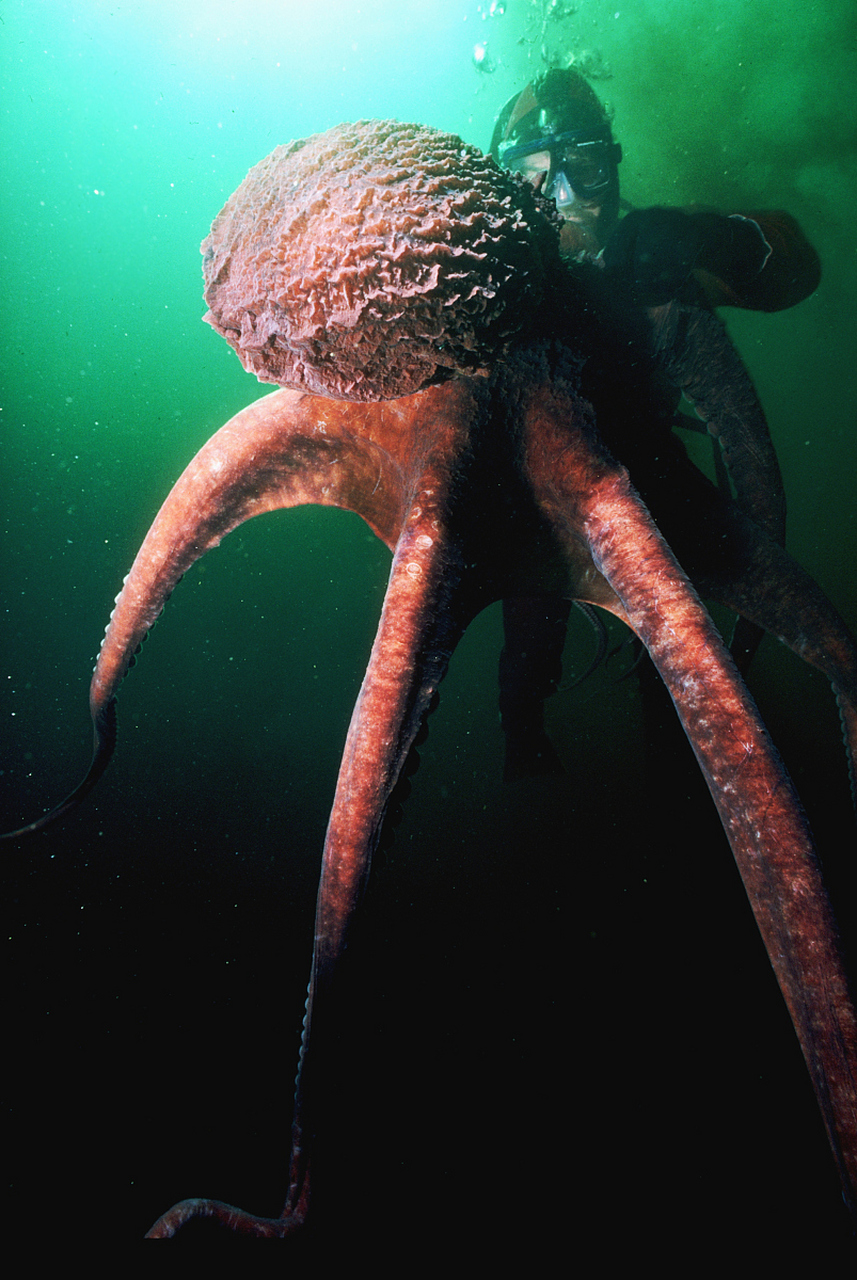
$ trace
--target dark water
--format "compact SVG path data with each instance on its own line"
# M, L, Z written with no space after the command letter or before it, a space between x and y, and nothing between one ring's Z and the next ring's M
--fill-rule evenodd
M789 208L801 221L825 263L820 291L792 313L729 318L768 409L790 499L790 546L856 626L854 350L855 38L852 0L815 5L649 2L620 7L583 0L566 20L519 0L493 19L458 2L386 4L296 3L18 3L0 13L4 69L3 268L2 826L34 816L75 784L89 754L86 685L111 602L162 497L199 444L259 391L224 344L203 324L198 242L247 169L278 143L367 115L422 120L485 145L496 109L540 64L540 48L590 57L625 149L623 192L633 202ZM332 1125L329 1203L366 1251L380 1242L528 1237L547 1251L558 1235L605 1258L707 1255L714 1242L832 1257L847 1233L831 1163L796 1044L710 804L683 745L670 731L646 737L635 682L615 683L610 671L554 699L551 728L571 771L568 787L503 787L496 709L497 611L487 611L456 653L402 826L376 868L355 950L351 1019L342 1032L343 1077ZM354 516L305 508L245 526L185 578L120 697L120 752L94 798L55 835L5 857L11 964L6 982L7 1176L16 1227L53 1213L52 1229L132 1241L176 1198L210 1194L267 1214L279 1211L320 850L343 739L378 617L389 556ZM769 640L752 671L752 687L809 809L846 930L853 930L853 841L835 711L825 682ZM568 640L569 672L588 662L590 638L576 627ZM472 67L473 45L486 41L490 74Z

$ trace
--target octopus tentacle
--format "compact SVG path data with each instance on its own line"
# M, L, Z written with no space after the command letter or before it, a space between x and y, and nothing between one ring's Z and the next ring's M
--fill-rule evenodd
M739 505L782 546L785 540L786 502L781 472L763 409L751 379L722 322L709 309L675 302L647 309L652 328L653 351L672 382L682 390L721 447Z
M781 545L785 544L786 502L782 477L763 408L751 379L722 322L707 307L692 307L675 301L649 310L655 353L671 380L682 390L715 442L715 464L719 477L723 468L732 481L739 505ZM740 616L734 626L730 648L742 674L746 673L762 639L764 631Z
M763 628L789 646L799 657L825 674L830 681L839 707L847 756L852 798L857 809L857 646L843 619L812 576L781 547L751 522L736 512L727 510L723 516L725 524L738 529L743 553L740 571L736 573L726 557L713 581L699 583L703 593L735 610L751 624Z
M857 1024L833 917L803 810L752 700L702 604L620 467L595 464L582 434L572 441L555 433L553 449L547 451L543 395L530 414L528 464L535 492L561 539L576 554L581 534L587 539L595 566L615 593L619 605L598 601L629 624L646 646L669 691L717 807L777 979L795 1025L852 1213L857 1209Z
M325 844L316 913L313 959L296 1092L289 1205L308 1196L308 1159L303 1135L311 1133L321 1105L317 1063L323 1068L329 1057L326 1047L333 1020L325 1021L337 970L380 834L389 799L465 625L463 613L451 600L453 590L441 571L448 557L442 540L426 518L411 521L397 549L376 639L348 732Z
M358 511L389 545L395 542L401 497L401 475L385 450L373 442L371 428L364 441L354 434L341 404L283 389L261 398L230 419L195 456L168 495L147 535L118 596L102 644L90 687L90 708L95 732L92 762L84 780L60 804L34 822L0 836L4 840L20 839L50 827L85 799L107 767L116 743L115 699L119 687L146 635L159 617L175 586L193 563L244 521L267 511L310 503L341 506ZM362 408L368 427L391 415L387 406L378 404Z
M381 449L343 429L341 405L285 389L260 399L227 422L194 457L167 497L137 555L113 611L92 682L90 700L93 713L114 697L134 652L159 615L177 582L192 564L244 521L269 511L310 503L358 509L388 542L395 534L395 518L400 499L398 481ZM381 417L381 406L367 407L366 417Z
M616 540L618 503L612 500L609 522L602 507L587 519L594 559L621 598L629 622L644 642L668 688L719 811L758 926L799 1038L852 1215L857 1207L857 1026L833 915L802 809L754 706L716 633L679 569L669 577L669 552L653 550L651 537L641 528L647 572L658 572L658 596L652 598L626 554L634 539L626 525L621 553Z
M476 607L465 581L463 542L448 518L452 474L429 449L424 467L410 487L410 506L395 552L377 635L349 728L325 842L316 913L313 956L296 1089L290 1165L290 1185L279 1232L266 1220L209 1201L184 1201L170 1209L151 1229L149 1235L171 1235L190 1217L204 1211L230 1228L234 1220L243 1234L285 1235L303 1222L310 1203L310 1140L320 1108L319 1066L328 1062L327 1039L333 1028L331 992L381 830L389 799L456 645Z
M56 806L41 817L21 827L0 833L0 841L17 841L41 832L57 823L79 806L96 785L107 768L114 753L116 742L116 721L115 702L111 701L99 711L93 722L93 752L90 765L82 781Z
M293 1230L297 1230L302 1226L303 1220L292 1222L283 1218L273 1219L254 1216L224 1202L209 1199L193 1198L179 1202L159 1218L145 1234L145 1238L172 1238L189 1222L196 1219L210 1219L216 1221L220 1227L234 1235L261 1238L284 1238Z

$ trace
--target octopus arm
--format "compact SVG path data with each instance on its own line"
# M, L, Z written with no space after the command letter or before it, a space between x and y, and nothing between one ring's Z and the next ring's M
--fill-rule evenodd
M645 644L668 689L720 815L761 934L800 1041L852 1215L857 1187L857 1027L835 923L803 810L753 702L704 607L621 468L602 464L594 471L584 453L584 437L578 436L545 473L539 467L545 453L529 450L532 481L560 537L577 555L576 544L583 531L596 566L616 595L620 607L600 602L628 623ZM590 481L582 488L575 478L588 473ZM545 437L544 415L539 420L539 436Z
M258 400L228 421L194 457L167 497L145 539L120 592L106 630L90 687L90 707L94 729L93 761L82 783L59 805L34 822L2 835L0 839L18 839L46 829L79 804L95 785L110 761L116 742L115 700L118 688L177 583L194 562L243 522L264 512L306 504L334 505L357 511L390 546L395 544L402 516L402 476L387 452L374 443L373 435L383 435L383 420L391 415L384 404L360 406L366 437L358 438L352 430L355 407L283 389Z
M841 616L809 573L759 527L733 510L725 509L723 530L730 535L737 531L741 549L740 563L725 558L711 579L703 578L698 585L703 595L709 596L739 613L741 617L762 628L790 647L799 657L825 674L831 683L840 712L853 802L857 809L857 646Z
M208 1216L246 1234L286 1236L302 1224L308 1209L310 1187L309 1142L324 1104L325 1091L321 1078L336 1028L335 977L383 824L390 797L453 652L476 608L465 566L464 541L448 518L450 489L455 484L448 465L430 454L420 471L396 546L378 630L348 731L325 842L315 922L313 956L296 1089L288 1195L281 1219L274 1223L214 1201L184 1201L172 1207L150 1230L149 1236L171 1236L191 1217Z
M719 318L705 308L673 302L649 310L654 352L671 381L680 388L707 426L710 435L719 443L738 501L744 511L782 545L785 541L786 499L779 464L762 407L749 374Z

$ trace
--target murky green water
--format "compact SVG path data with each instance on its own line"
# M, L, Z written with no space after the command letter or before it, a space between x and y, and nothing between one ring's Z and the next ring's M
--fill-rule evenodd
M76 782L88 755L86 684L113 598L159 503L196 448L260 390L222 341L202 322L199 241L248 168L278 144L362 116L419 120L487 146L496 110L549 57L572 55L595 72L624 149L623 194L634 204L701 202L727 208L785 208L797 216L824 260L821 289L798 309L773 316L730 314L729 325L762 393L787 482L790 547L857 627L855 340L855 26L852 0L807 4L641 0L629 4L411 3L112 3L15 0L0 11L3 141L2 703L3 826L33 816ZM277 1210L319 854L341 747L379 612L389 555L355 517L310 509L265 518L237 531L183 581L120 698L120 753L92 802L58 834L8 860L12 875L15 1151L9 1179L21 1213L69 1178L72 1208L97 1198L128 1241L176 1197L205 1193ZM800 1175L787 1166L786 1115L803 1083L799 1060L786 1087L769 1078L792 1044L706 800L681 755L644 741L634 688L601 678L551 707L554 735L574 769L568 794L503 794L495 698L499 626L494 611L479 620L455 657L405 821L370 894L369 967L381 996L364 1009L352 1052L380 1062L357 1092L374 1109L372 1078L411 1120L399 1147L381 1123L393 1183L442 1178L469 1202L476 1227L508 1203L522 1094L546 1131L575 1132L599 1079L668 1045L669 1064L630 1090L629 1115L655 1110L620 1153L626 1079L597 1104L610 1115L568 1148L590 1171L594 1203L581 1203L578 1230L647 1173L646 1143L667 1151L669 1196L695 1161L687 1128L735 1157L737 1189L705 1170L698 1201L723 1213L754 1194L786 1223L811 1182L820 1223L837 1193L810 1101L802 1117ZM758 659L752 686L828 844L849 820L835 714L825 685L770 642ZM710 1102L743 1055L753 1063L724 1104ZM586 632L572 632L568 665L589 661ZM741 1048L728 1026L740 989L753 1007L737 1014ZM80 1160L97 1162L90 1192L76 1176ZM753 1035L756 1007L781 1020ZM494 1119L469 1128L480 1097ZM654 1240L663 1226L653 1207L644 1216ZM615 1044L614 1001L629 1030ZM524 954L499 961L517 936ZM446 1163L431 1164L442 1130ZM466 1167L481 1190L468 1201ZM695 922L707 894L717 905Z

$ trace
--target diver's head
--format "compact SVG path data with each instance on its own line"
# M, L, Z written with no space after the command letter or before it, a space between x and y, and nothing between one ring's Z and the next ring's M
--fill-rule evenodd
M562 218L591 228L602 244L618 219L619 202L618 164L622 155L620 145L614 141L607 114L587 81L575 69L550 69L507 102L496 121L490 151L501 167L521 172L541 193L554 200Z

